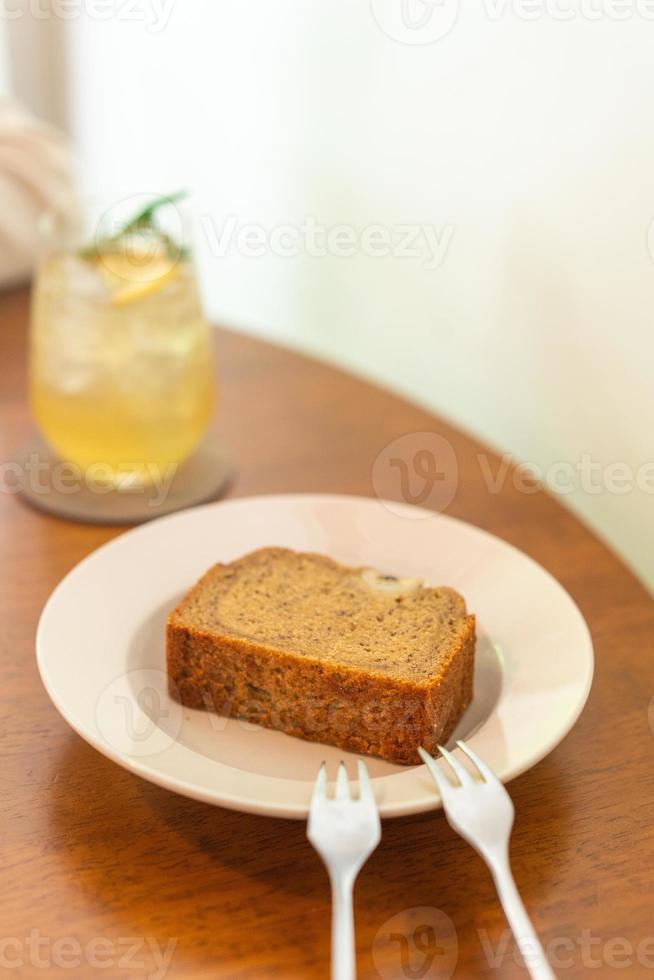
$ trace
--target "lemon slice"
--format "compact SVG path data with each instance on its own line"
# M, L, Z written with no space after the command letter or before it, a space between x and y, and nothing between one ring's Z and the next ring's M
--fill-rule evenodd
M138 252L131 248L129 252L110 252L102 254L98 257L98 266L111 292L111 301L113 305L122 306L135 302L157 291L177 274L177 261L171 259L161 252Z

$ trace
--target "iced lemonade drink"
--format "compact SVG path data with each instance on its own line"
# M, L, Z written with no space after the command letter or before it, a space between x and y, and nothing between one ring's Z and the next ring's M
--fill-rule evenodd
M45 439L60 458L116 485L151 481L155 472L167 474L193 452L206 429L214 401L209 329L202 312L194 270L186 250L169 239L152 221L139 226L138 214L131 227L108 237L98 236L91 246L54 252L44 258L37 276L33 299L30 384L32 412Z

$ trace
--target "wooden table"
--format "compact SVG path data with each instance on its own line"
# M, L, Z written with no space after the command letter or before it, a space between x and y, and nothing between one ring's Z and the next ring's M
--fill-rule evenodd
M196 803L139 780L98 754L70 730L47 699L35 668L34 635L39 613L52 588L75 563L121 530L68 524L28 509L11 492L0 493L2 756L2 885L0 973L25 977L144 977L157 974L153 948L172 951L168 978L327 978L329 894L326 876L299 823L248 816ZM549 495L516 490L512 470L496 494L485 485L480 453L494 470L500 463L480 445L441 420L373 385L297 354L229 332L217 331L217 362L222 388L218 427L233 453L238 471L231 496L284 491L322 491L372 495L371 464L388 442L408 432L442 433L457 451L460 486L448 512L496 533L533 556L568 588L591 626L598 666L590 701L575 729L547 759L510 785L518 816L511 849L516 878L545 943L553 943L561 977L613 976L619 964L629 976L649 976L654 965L654 739L648 714L653 688L654 609L650 597L615 556ZM506 945L505 926L490 879L479 858L453 833L439 812L385 823L382 843L360 875L355 894L359 977L380 977L373 963L372 940L390 918L424 906L453 921L458 942L457 978L525 976ZM10 454L30 431L25 396L26 293L0 297L0 348L3 455ZM445 977L443 954L420 954L408 924L405 928L408 961L382 967L382 978ZM391 498L401 495L396 476L380 489ZM498 952L500 964L492 968L483 945Z

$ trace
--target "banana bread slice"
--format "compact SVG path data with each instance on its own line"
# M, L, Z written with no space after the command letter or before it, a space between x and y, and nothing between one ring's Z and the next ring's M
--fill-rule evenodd
M167 663L171 695L185 705L235 716L300 737L406 764L419 764L418 745L432 752L449 737L472 697L476 618L467 614L464 599L451 588L424 588L420 580L400 579L368 569L346 567L324 556L265 547L227 565L214 565L171 612L167 625Z

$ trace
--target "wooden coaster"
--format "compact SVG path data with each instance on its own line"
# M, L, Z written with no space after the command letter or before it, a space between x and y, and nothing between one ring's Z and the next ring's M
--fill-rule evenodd
M37 434L14 457L14 487L24 501L35 508L68 520L96 524L136 524L215 499L224 491L230 480L231 472L226 452L214 433L209 433L192 457L170 474L163 474L158 482L119 489L105 486L86 478L79 468L60 460Z

